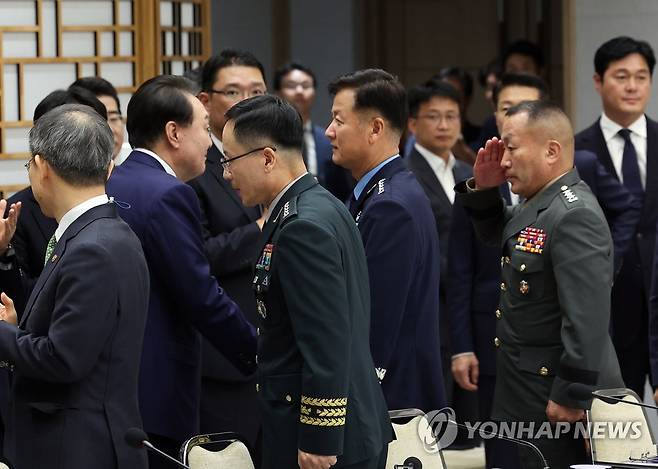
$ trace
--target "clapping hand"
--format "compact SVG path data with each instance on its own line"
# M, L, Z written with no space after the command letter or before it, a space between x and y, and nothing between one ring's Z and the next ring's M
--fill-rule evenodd
M4 292L0 294L0 302L3 304L0 304L0 320L1 320L13 325L17 325L17 314L13 302Z
M0 255L4 254L7 249L16 229L17 222L21 207L21 201L11 205L7 217L3 217L6 210L7 204L6 200L2 199L0 202Z

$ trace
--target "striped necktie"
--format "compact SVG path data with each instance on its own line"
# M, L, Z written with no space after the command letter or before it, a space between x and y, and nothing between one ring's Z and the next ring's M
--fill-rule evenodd
M49 240L46 249L44 261L44 266L45 266L52 255L54 250L57 243L57 242L56 238L54 233Z

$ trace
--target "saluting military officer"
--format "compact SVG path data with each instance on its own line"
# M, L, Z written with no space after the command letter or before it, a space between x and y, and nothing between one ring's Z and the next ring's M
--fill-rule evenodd
M502 246L502 274L500 306L495 312L497 320L497 379L492 415L495 420L511 422L577 422L592 402L575 400L568 394L569 384L576 383L608 388L623 387L618 363L608 332L613 265L612 241L605 218L594 196L573 167L574 155L573 131L566 115L558 107L545 102L533 101L519 104L508 109L502 130L502 141L493 138L479 151L474 169L474 177L456 187L457 194L471 215L477 234L485 240ZM532 441L540 447L552 468L566 467L585 460L584 443L570 435L557 439L541 438ZM511 183L511 190L526 199L525 203L511 208L504 205L497 188L504 181ZM541 467L534 453L522 452L520 461L524 467Z
M289 104L275 96L260 96L243 101L228 110L223 136L225 158L221 161L225 176L247 206L262 204L269 208L262 235L253 284L260 316L257 387L263 427L263 469L297 468L310 469L335 467L365 469L384 468L388 441L392 438L390 421L382 392L377 380L369 347L370 308L366 259L357 228L343 204L326 191L306 169L302 155L303 127L299 113Z

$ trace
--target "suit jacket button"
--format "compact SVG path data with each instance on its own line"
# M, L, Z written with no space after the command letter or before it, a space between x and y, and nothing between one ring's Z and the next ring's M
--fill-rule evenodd
M506 284L503 282L501 282L500 288L502 292L505 292L506 290Z
M500 339L496 337L494 340L494 343L495 347L499 347L501 344L501 343Z
M258 364L258 357L256 354L255 359L255 363Z
M519 290L521 294L528 294L529 292L530 287L527 281L523 280L522 280L519 285Z
M495 315L497 319L500 319L502 317L502 313L500 309L498 309L495 311Z
M256 383L256 392L259 392L260 388L259 389L259 385L260 384Z
M291 402L292 401L292 397L290 395L286 395L285 398L285 399L287 402Z
M520 271L523 272L526 270L526 265L524 264L523 263L520 267Z
M257 332L257 336L260 336L260 330L258 327L256 331Z
M548 369L546 367L542 366L539 370L539 374L542 376L547 376L548 374Z

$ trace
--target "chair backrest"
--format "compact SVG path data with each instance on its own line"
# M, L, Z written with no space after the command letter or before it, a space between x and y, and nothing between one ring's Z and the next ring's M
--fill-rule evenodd
M390 410L389 412L396 438L397 439L389 443L386 469L393 469L403 467L421 467L425 469L445 469L445 464L441 450L437 443L426 444L421 435L432 436L432 430L423 412L417 409ZM422 466L411 464L414 459L420 462Z
M195 436L186 441L181 448L180 455L181 461L192 469L215 469L227 467L233 469L255 469L248 449L242 438L238 435L234 433L216 433Z
M593 463L619 463L628 462L631 456L637 457L641 455L652 456L656 455L655 441L646 414L645 409L639 406L619 402L612 404L596 398L592 401L591 409L587 413L588 421L590 425L590 439ZM642 401L635 392L629 389L620 388L601 391L596 391L600 396L621 398L625 401L638 403Z

